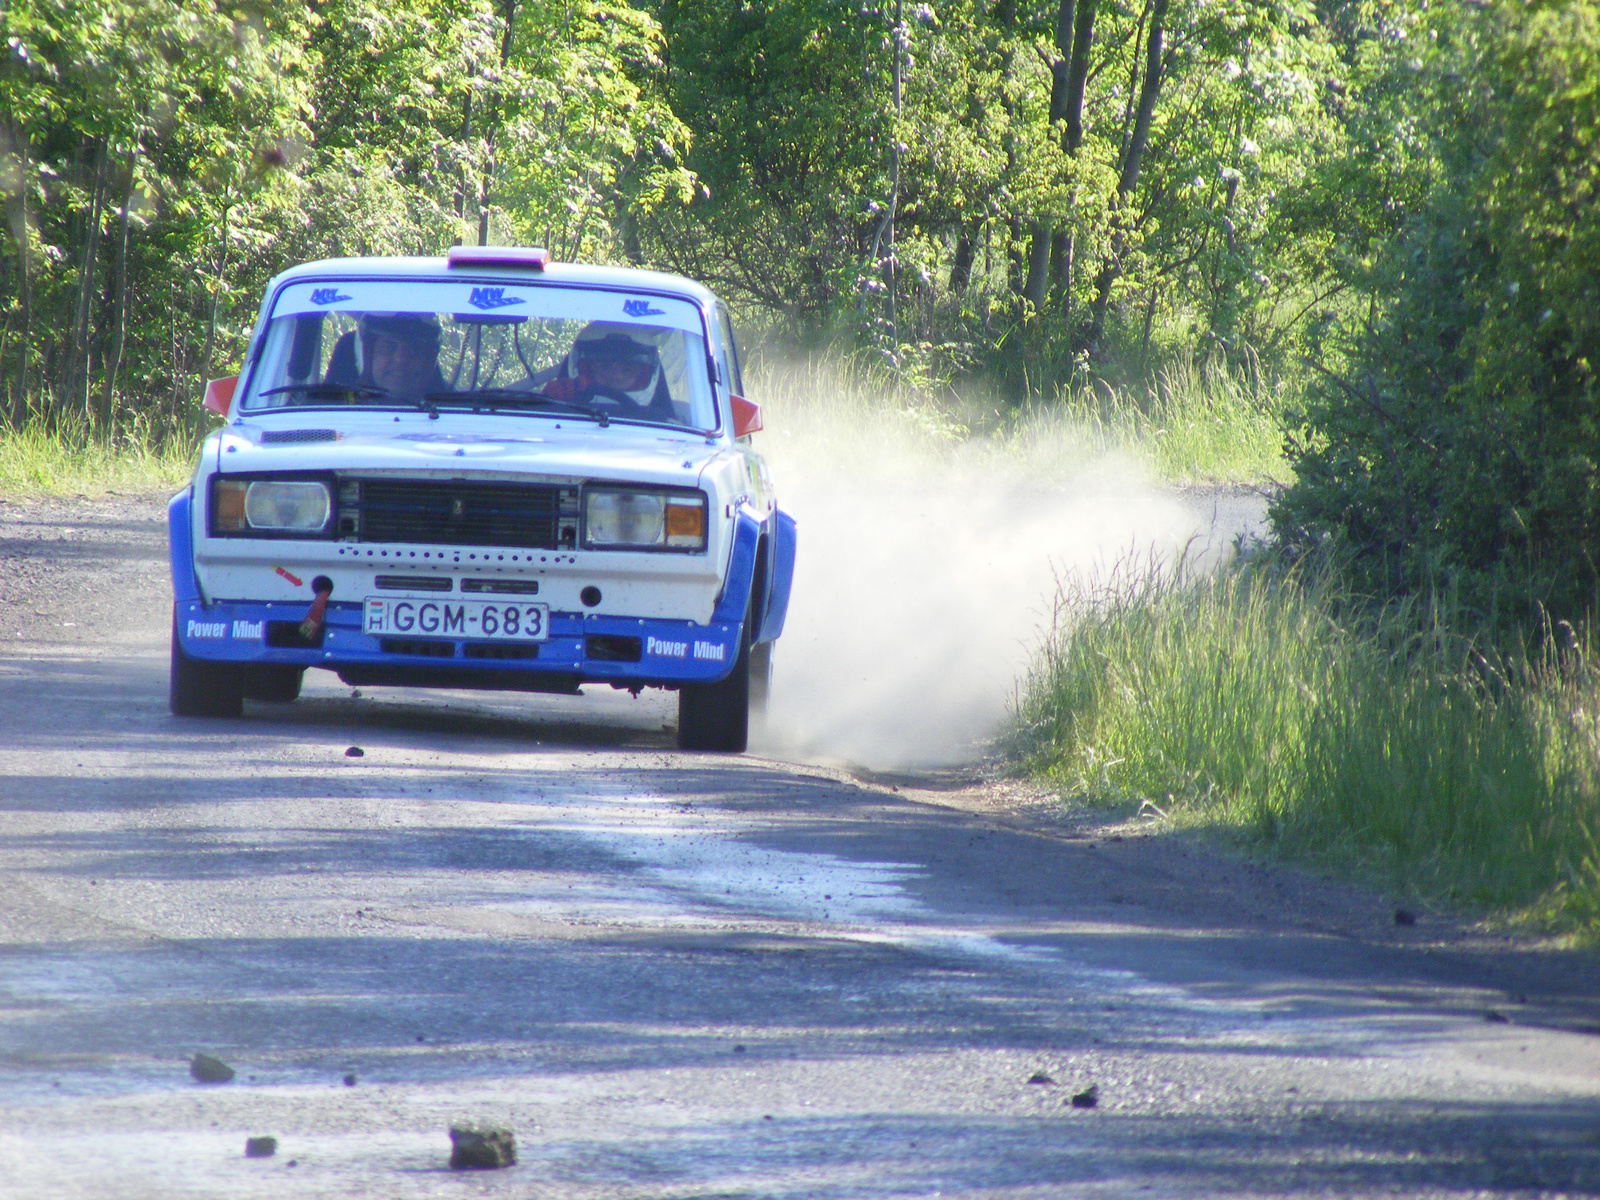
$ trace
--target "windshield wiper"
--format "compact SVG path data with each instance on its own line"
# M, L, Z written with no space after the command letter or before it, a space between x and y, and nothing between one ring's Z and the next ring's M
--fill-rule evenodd
M345 383L307 382L283 385L260 392L261 397L290 393L318 398L335 398L350 395L366 398L383 398L391 394L388 390L376 385L357 383Z
M552 398L541 393L505 388L490 387L458 392L439 392L429 393L426 400L437 403L463 404L493 412L499 408L535 408L554 409L596 421L600 427L606 427L610 421L609 414L580 403Z

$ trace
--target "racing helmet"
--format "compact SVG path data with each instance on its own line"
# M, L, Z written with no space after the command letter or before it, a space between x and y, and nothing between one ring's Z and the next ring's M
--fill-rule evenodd
M415 350L436 356L441 343L441 329L436 317L430 313L402 312L366 312L359 317L358 322L363 342L369 345L373 337L381 335L391 338Z
M625 395L637 405L647 408L654 399L661 376L661 361L655 338L651 331L608 321L593 321L578 334L569 355L569 375L595 381L598 367L605 378L617 380L615 384L601 384Z

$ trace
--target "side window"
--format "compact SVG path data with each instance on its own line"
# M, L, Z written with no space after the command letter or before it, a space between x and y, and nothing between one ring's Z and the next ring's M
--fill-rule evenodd
M722 356L729 382L729 390L737 395L744 396L744 390L736 346L728 310L719 303L717 311Z

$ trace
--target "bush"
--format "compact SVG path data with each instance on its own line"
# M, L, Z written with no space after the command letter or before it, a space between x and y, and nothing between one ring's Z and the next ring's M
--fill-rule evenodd
M1430 111L1454 117L1434 130L1444 182L1380 265L1372 294L1391 298L1350 342L1346 366L1323 369L1289 449L1297 480L1271 510L1275 528L1292 548L1342 542L1359 586L1380 596L1446 590L1478 617L1505 627L1535 628L1540 619L1577 620L1590 612L1600 577L1600 382L1600 4L1586 0L1531 6L1505 0L1443 37L1426 74L1438 96Z

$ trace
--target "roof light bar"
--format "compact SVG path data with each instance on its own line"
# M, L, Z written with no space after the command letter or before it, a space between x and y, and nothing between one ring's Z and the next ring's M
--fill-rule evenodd
M542 270L549 264L551 257L547 249L510 246L473 246L457 245L450 248L447 254L447 266L502 266L521 267Z

